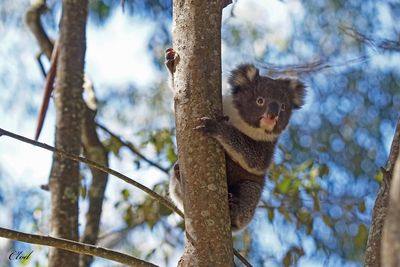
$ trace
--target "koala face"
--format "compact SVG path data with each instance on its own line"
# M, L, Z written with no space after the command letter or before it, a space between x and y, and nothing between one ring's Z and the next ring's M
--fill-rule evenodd
M274 79L264 76L260 76L258 69L251 65L242 65L233 71L229 81L232 88L233 103L243 121L252 127L256 128L260 128L264 130L268 133L279 134L286 128L293 110L300 108L303 104L303 100L305 92L304 86L300 81L287 79Z

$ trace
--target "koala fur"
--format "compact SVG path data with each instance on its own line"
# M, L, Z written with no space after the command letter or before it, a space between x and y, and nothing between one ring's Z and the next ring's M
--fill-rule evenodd
M303 105L305 90L304 86L300 81L289 79L274 79L259 75L259 71L255 66L246 64L238 66L232 73L229 80L230 94L223 95L223 111L228 120L221 119L201 118L199 125L196 129L215 139L221 144L225 151L231 224L233 233L243 229L248 225L253 217L264 187L266 173L271 164L278 137L287 126L293 110L298 109ZM176 163L170 182L170 195L173 201L181 208L184 194L181 187L179 169L180 164Z

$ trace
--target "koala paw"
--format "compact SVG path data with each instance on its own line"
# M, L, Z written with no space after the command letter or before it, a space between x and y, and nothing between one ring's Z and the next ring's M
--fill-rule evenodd
M180 60L179 54L172 48L168 48L165 52L165 65L169 71L172 75L174 74L176 70L176 66L177 66Z
M199 119L198 118L199 124L199 125L193 129L200 131L205 134L213 136L219 133L219 125L220 125L219 121L208 117L203 117Z

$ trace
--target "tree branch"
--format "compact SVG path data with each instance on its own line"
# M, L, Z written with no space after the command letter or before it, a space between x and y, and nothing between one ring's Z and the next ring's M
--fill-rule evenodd
M369 57L367 55L363 55L358 57L341 62L335 63L331 63L326 60L322 59L318 59L313 61L301 64L278 65L273 63L263 62L260 63L261 68L267 71L267 75L272 76L290 75L295 76L310 74L320 71L328 69L343 67L347 66L351 64L359 64L368 61Z
M374 49L376 50L380 49L390 51L400 52L400 41L398 41L387 39L376 39L372 37L362 33L359 31L353 28L349 27L340 27L341 30L346 34L356 39L365 43L370 46Z
M399 152L400 140L400 120L398 120L394 137L392 143L388 161L386 169L382 168L383 174L384 179L380 189L377 196L373 210L372 217L372 221L368 237L367 245L365 254L364 265L366 267L377 267L381 266L382 257L381 256L381 248L382 232L385 219L386 218L389 200L390 185L392 181L393 173L394 166Z
M95 256L114 261L131 266L144 267L151 267L156 265L149 263L128 255L115 251L91 245L65 239L39 235L33 234L29 234L0 227L0 237L16 240L33 244L36 244L48 246L66 250L80 254Z
M152 197L179 215L183 218L184 216L182 212L177 207L164 197L158 194L152 190L138 182L114 170L83 157L69 153L46 144L38 142L33 140L13 133L0 128L0 136L4 135L23 142L42 148L74 161L85 163L89 166L112 175L136 187L145 192Z
M56 73L57 63L59 51L58 47L58 43L56 40L50 62L50 68L46 76L46 81L45 86L43 92L43 96L42 103L40 109L35 135L35 140L38 140L39 137L42 129L48 108L48 107L50 100L51 95L54 89L54 82L56 77Z
M85 104L82 122L82 132L81 139L84 149L84 153L88 159L108 167L108 153L105 147L104 147L97 134L95 121L96 111L90 108L96 109L97 103L92 84L89 78L85 76L84 90L87 97ZM92 176L92 182L88 191L89 206L86 215L86 221L84 230L80 240L84 243L91 244L96 244L98 237L100 226L100 222L103 205L104 195L108 180L108 174L92 167L90 169ZM81 267L90 266L92 262L92 256L81 255L79 265Z

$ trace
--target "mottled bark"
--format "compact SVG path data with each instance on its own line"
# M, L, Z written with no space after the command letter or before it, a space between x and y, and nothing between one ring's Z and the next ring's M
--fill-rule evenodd
M386 267L396 267L400 266L400 199L400 152L397 148L397 152L396 159L394 165L393 174L390 188L388 209L387 210L387 215L384 224L382 233L381 250L381 266ZM393 142L397 141L397 146L400 144L398 139Z
M383 182L377 196L373 210L371 227L370 228L365 255L364 266L367 267L377 267L381 266L382 261L381 252L382 232L385 220L387 213L389 202L389 194L391 186L395 163L399 152L400 140L400 121L398 121L395 134L393 139L388 161L386 168L382 169L383 173Z
M180 62L177 66L174 78L176 126L177 132L178 155L184 193L185 226L187 238L185 252L180 261L178 266L233 266L232 244L230 227L224 155L222 148L213 140L194 130L198 123L198 119L205 116L214 117L222 114L221 83L221 37L220 33L221 25L221 1L210 1L178 0L174 2L174 29L173 33L174 49L180 54Z
M85 89L88 96L88 102L84 107L84 114L82 124L82 134L81 139L86 157L91 160L108 167L108 157L107 152L100 140L96 131L96 126L95 119L96 111L91 109L96 109L96 101L94 91L91 83L87 83ZM92 183L88 192L89 206L86 216L86 222L84 232L81 241L90 244L95 244L98 236L103 201L108 177L108 173L93 168L90 168L92 176ZM41 51L50 59L52 53L53 45L42 25L40 17L46 8L44 1L38 0L29 8L26 14L26 22L29 27L36 38ZM80 255L80 266L89 266L93 257L85 255Z
M61 27L59 41L59 55L57 67L57 80L54 95L54 99L56 110L56 133L55 142L57 148L75 154L79 154L81 147L81 126L83 106L82 93L84 62L84 58L86 45L85 37L85 32L88 0L77 1L71 0L64 0L62 7ZM50 177L49 187L51 192L51 199L52 203L51 214L51 234L54 236L72 240L78 240L78 217L79 213L78 209L79 193L79 164L55 154L53 158L53 162ZM71 252L58 249L51 249L49 256L49 266L60 267L67 266L69 267L78 266L79 255Z
M125 265L122 266L149 267L156 267L156 265L150 263L128 255L115 251L91 245L84 244L74 241L46 236L37 235L33 234L29 234L8 229L0 227L0 237L16 240L33 244L37 244L47 246L60 248L74 252L89 255L95 256L114 261Z

